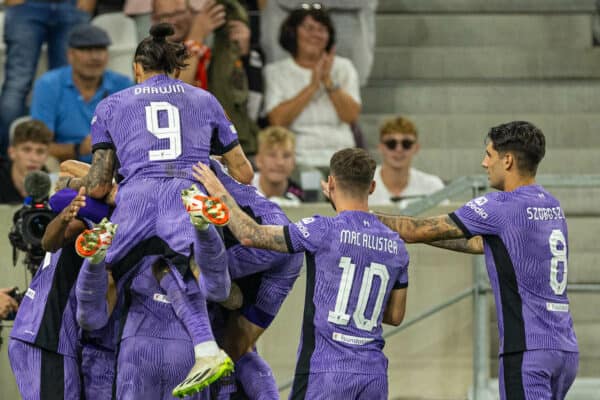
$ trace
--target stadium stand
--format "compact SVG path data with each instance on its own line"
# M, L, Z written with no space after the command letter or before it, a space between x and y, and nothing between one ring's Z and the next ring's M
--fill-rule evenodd
M360 122L373 150L378 139L377 127L384 117L402 113L414 120L422 133L423 149L415 164L449 181L461 176L481 173L482 144L485 133L490 126L513 119L527 119L539 125L546 135L548 151L539 174L587 174L600 172L597 154L600 150L600 137L597 131L600 124L600 50L592 47L591 16L595 9L595 0L380 0L377 18L377 47L371 80L362 92L364 108ZM385 348L389 359L390 399L463 399L473 382L473 306L467 299L389 339ZM412 267L406 320L472 285L471 256L446 252L422 245L411 245L409 249ZM600 187L594 190L572 189L551 190L561 201L569 219L570 237L569 282L573 284L600 283L595 269L600 262L596 239L600 234ZM600 391L594 378L600 378L600 318L597 311L600 306L599 293L571 293L570 297L581 353L579 374L570 399L597 399ZM259 349L274 370L279 384L293 376L303 303L305 276L302 274L272 326L260 340ZM24 268L9 268L11 250L7 241L0 241L0 287L16 284L26 288ZM0 398L18 398L6 354L6 345L0 350ZM497 374L497 348L493 305L490 298L489 347L490 374ZM312 205L288 210L293 221L317 213L331 213L329 205ZM0 216L8 222L15 209L1 206ZM430 210L431 215L452 211L452 206ZM113 51L121 42L115 37L110 67L115 69ZM6 237L9 226L0 225L0 237ZM5 328L0 336L6 340L9 329Z
M100 14L92 20L92 24L100 27L104 29L108 32L113 44L109 48L109 62L107 68L114 71L133 78L132 65L132 57L138 43L135 22L130 18L119 12Z

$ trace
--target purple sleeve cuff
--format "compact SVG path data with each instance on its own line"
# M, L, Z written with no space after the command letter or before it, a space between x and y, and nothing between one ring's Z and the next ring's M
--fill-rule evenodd
M78 213L78 217L90 220L95 223L99 223L104 217L108 217L110 209L110 207L105 203L96 199L86 196L86 206L80 209ZM73 189L62 189L54 194L49 200L49 204L52 210L57 213L61 212L64 208L68 206L77 194L78 192Z

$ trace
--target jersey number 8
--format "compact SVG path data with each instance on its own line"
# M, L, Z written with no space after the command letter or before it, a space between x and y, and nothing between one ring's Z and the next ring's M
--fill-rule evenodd
M552 255L550 273L550 285L553 291L557 295L561 295L565 292L567 284L567 274L568 270L567 263L567 245L566 240L562 231L558 229L554 229L549 237L550 250ZM558 281L559 264L562 263L564 268L562 281Z

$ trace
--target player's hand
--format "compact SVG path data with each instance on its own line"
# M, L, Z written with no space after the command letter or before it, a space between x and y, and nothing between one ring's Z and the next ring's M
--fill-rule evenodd
M6 318L9 314L18 310L18 304L15 299L12 298L8 293L14 289L12 288L2 288L0 291L0 320Z
M200 162L193 166L193 174L194 178L198 180L205 188L209 195L216 197L220 197L227 194L227 190L225 188L216 176L208 166Z
M85 187L81 187L77 195L73 199L69 205L62 210L59 216L64 224L67 224L73 220L77 215L80 209L86 205L85 198Z
M229 36L229 41L237 43L240 50L240 55L248 55L250 47L251 32L247 24L241 21L237 20L232 20L227 23L227 25Z

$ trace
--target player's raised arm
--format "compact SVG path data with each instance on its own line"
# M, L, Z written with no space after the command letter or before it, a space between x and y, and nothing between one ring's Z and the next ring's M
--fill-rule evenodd
M432 242L450 239L455 239L464 238L465 234L448 215L424 218L418 218L396 215L389 215L375 212L375 214L379 220L391 229L397 232L406 243Z
M80 187L84 186L88 195L93 198L102 199L113 190L113 179L115 163L115 151L110 148L94 150L92 163L88 172L84 177L68 179L66 182L67 187L78 190ZM57 184L57 189L62 189L61 185Z
M248 246L273 250L281 252L290 252L285 239L283 226L269 225L260 225L242 211L235 201L208 166L200 162L193 166L193 175L199 182L203 184L209 194L222 200L230 210L231 216L228 226L231 231L234 235L243 245Z

